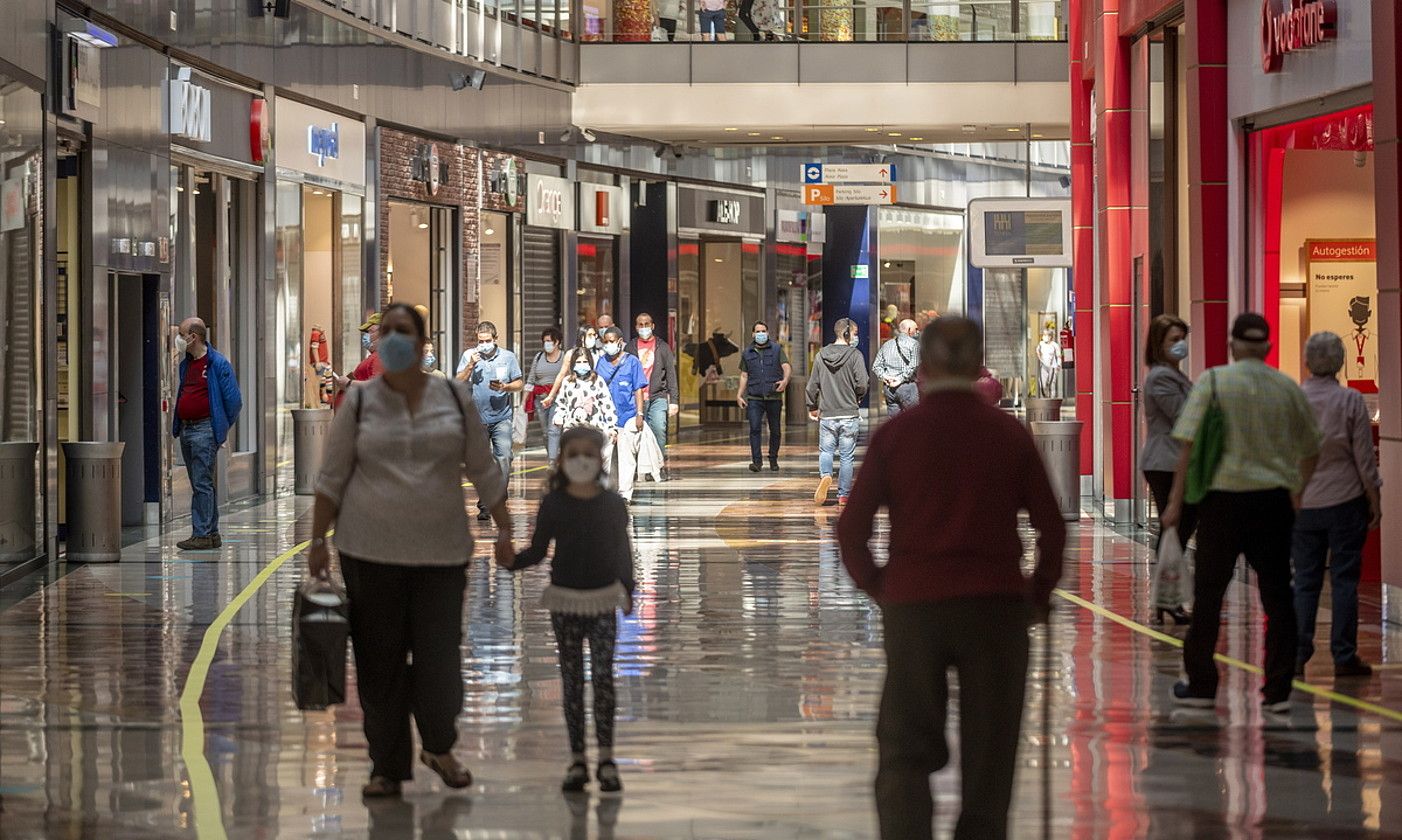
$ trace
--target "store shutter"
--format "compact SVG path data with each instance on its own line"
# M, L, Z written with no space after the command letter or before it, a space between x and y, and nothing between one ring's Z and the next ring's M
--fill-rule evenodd
M522 323L525 347L529 351L528 356L533 356L539 344L539 337L544 329L553 326L558 327L562 324L559 232L552 229L523 226L522 244L523 266L522 289ZM567 346L573 343L574 335L566 334L564 338Z

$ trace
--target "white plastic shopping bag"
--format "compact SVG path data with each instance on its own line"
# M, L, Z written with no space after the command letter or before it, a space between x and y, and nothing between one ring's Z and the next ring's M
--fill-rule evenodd
M1176 528L1171 528L1164 531L1161 537L1153 586L1152 603L1157 607L1173 608L1190 603L1192 599L1192 574L1188 564L1188 556L1180 542Z

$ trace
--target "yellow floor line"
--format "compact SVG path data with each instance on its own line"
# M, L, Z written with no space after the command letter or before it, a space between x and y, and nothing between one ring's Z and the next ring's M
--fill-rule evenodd
M200 702L209 668L217 651L222 632L238 612L282 565L308 547L310 542L303 542L280 555L263 568L225 608L205 630L200 648L191 665L179 702L182 732L181 754L187 771L193 802L196 836L208 840L226 840L219 794L205 751L205 734Z
M1118 624L1147 637L1180 648L1184 645L1182 640L1139 623L1065 590L1055 589L1055 594L1087 610L1100 617ZM1296 679L1292 685L1297 690L1397 722L1402 722L1402 712ZM1225 665L1258 675L1264 673L1261 667L1217 652L1213 658Z

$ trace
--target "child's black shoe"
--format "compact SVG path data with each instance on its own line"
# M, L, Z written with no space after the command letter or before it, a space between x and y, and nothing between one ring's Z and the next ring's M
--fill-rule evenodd
M581 761L573 763L568 769L561 786L562 791L570 793L583 791L589 782L589 776L586 764ZM615 770L615 779L617 774Z
M603 793L614 793L621 792L623 787L618 769L612 760L599 763L596 774L599 782L599 790Z

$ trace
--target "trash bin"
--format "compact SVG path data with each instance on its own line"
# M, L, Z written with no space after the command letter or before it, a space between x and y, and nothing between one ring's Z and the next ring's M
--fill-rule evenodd
M122 456L125 446L123 442L67 442L62 444L65 458L65 489L67 532L67 559L89 562L113 562L120 559L121 543Z
M325 447L333 415L332 410L327 408L297 409L292 410L294 425L294 492L298 495L312 495L315 491L315 485L322 467Z
M37 442L0 442L0 563L28 559L34 556L36 540L35 519L35 456L38 446Z
M1030 424L1032 433L1042 458L1064 519L1069 522L1080 520L1080 440L1083 423L1079 421L1037 421Z
M1063 400L1059 398L1027 398L1026 403L1026 420L1029 424L1035 422L1060 421Z
M805 426L809 421L806 403L806 390L807 384L806 377L798 375L792 375L785 392L785 414L787 426Z

